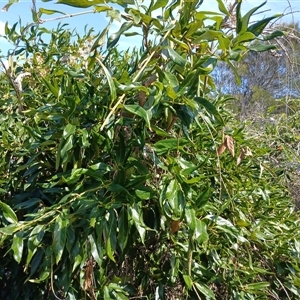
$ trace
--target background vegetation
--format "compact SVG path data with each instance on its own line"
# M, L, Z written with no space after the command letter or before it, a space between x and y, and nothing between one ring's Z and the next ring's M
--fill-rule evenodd
M82 37L62 24L50 32L40 24L42 15L55 13L48 10L36 11L33 1L34 23L24 27L18 24L6 29L6 36L16 47L7 55L8 63L2 58L1 92L0 221L0 298L6 299L299 299L300 291L299 257L300 253L299 228L299 214L296 210L290 180L298 167L298 131L297 94L283 104L296 108L283 115L282 102L271 99L279 108L270 109L260 122L242 122L233 113L245 112L239 108L232 111L237 93L216 84L218 73L230 68L238 81L241 72L243 93L256 88L246 78L253 66L250 57L269 58L258 53L277 48L275 44L285 41L284 30L266 28L279 15L253 21L251 17L262 5L242 15L240 2L227 6L219 0L219 12L206 12L200 9L203 1L153 1L147 6L140 6L130 1L116 2L124 7L122 12L100 1L73 1L58 1L75 6L93 6L96 12L106 12L111 19L107 27L99 34L90 29ZM143 36L141 47L131 51L119 51L117 45L122 34ZM118 19L122 20L119 31L110 34L109 26ZM153 17L158 8L162 17Z

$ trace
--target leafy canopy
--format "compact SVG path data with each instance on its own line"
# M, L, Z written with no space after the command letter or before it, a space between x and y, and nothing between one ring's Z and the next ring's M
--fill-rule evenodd
M223 61L235 70L234 62L238 61L249 51L265 51L275 46L259 42L266 39L263 30L276 15L253 23L250 18L259 7L241 16L241 1L230 9L220 0L218 12L202 11L202 1L153 1L147 6L128 1L116 1L125 9L121 13L105 1L60 1L60 3L84 7L91 4L96 12L106 11L111 20L99 35L89 30L82 37L60 25L50 32L40 24L42 14L53 14L48 10L32 11L36 23L24 27L20 26L6 27L6 38L16 46L8 55L9 67L2 62L4 72L1 77L1 112L0 205L1 299L130 299L134 298L241 299L297 299L299 295L299 259L300 245L298 235L299 220L283 187L277 183L276 173L270 168L264 149L257 148L255 141L246 138L243 128L232 117L225 104L232 98L217 96L212 73L218 62ZM122 35L135 35L137 28L142 36L141 48L130 51L118 51L118 42ZM122 22L118 31L108 35L110 25L121 18ZM153 17L159 8L162 17Z

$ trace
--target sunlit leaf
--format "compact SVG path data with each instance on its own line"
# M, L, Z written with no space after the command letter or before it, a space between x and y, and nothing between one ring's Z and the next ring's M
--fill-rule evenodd
M0 205L4 218L9 222L13 224L18 222L18 219L15 213L11 207L5 203L1 201L0 200Z
M52 245L56 263L58 263L61 259L65 247L66 239L66 234L68 223L68 219L64 216L59 215L56 219L54 228L53 237L53 241Z
M103 4L106 2L103 0L57 0L57 3L62 4L63 4L75 7L82 8L86 8L99 4Z
M21 260L22 259L24 243L23 242L23 232L21 231L14 234L13 238L13 242L11 248L13 250L14 254L14 258L19 264Z

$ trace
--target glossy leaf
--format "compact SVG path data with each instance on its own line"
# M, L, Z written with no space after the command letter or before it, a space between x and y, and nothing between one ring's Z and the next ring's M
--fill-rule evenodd
M18 219L15 213L11 207L5 203L1 201L0 200L0 204L2 212L4 217L8 222L13 224L18 222Z
M120 248L121 248L123 252L125 248L127 243L129 231L128 232L129 227L128 220L128 214L125 208L123 207L120 212L118 222L118 226L119 230L118 235L118 241Z
M105 3L105 1L103 0L57 0L57 3L62 4L63 4L75 7L82 8L86 8L91 7L91 6Z
M150 122L151 116L151 112L149 111L147 111L142 107L141 106L132 104L133 105L124 105L124 108L128 111L144 119L144 120L149 128L151 128Z
M53 237L52 248L53 246L53 251L56 263L58 263L61 259L65 247L66 239L66 234L68 223L68 219L63 215L59 215L56 219L54 228Z
M282 16L281 14L277 14L277 15L267 18L264 19L255 23L248 27L247 31L251 32L252 33L256 36L259 36L270 22L271 21L278 18Z
M220 124L222 124L224 123L220 114L217 110L215 106L210 102L207 99L199 97L195 97L194 100L202 106L217 119Z
M19 232L18 232L13 236L13 240L11 248L13 250L14 254L14 258L19 264L21 260L22 259L24 243L23 242L23 232L21 231Z
M241 30L237 32L241 34L247 31L253 32L251 30L247 30L247 29L249 25L250 19L251 17L256 11L267 3L267 1L264 1L263 3L256 7L255 7L245 14L245 15L242 19L242 25L240 29Z
M33 256L36 252L38 247L42 241L45 232L44 229L44 225L38 225L34 227L29 236L27 243L27 247L28 251L26 261L26 268L27 268Z

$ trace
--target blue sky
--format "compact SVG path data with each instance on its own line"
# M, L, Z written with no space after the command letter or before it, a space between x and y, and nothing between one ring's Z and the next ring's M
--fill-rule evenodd
M31 4L31 0L20 0L20 2L11 6L7 12L0 12L0 35L4 33L4 25L7 20L10 25L12 25L17 22L21 18L23 25L31 21L31 14L30 10ZM284 12L288 13L292 10L296 13L288 15L285 19L286 21L290 21L293 17L295 21L300 20L300 0L269 0L262 10L270 10L259 16L258 18ZM95 14L89 14L61 20L64 23L68 23L70 28L76 28L80 34L82 32L85 26L92 27L98 32L105 27L108 21L105 13L97 13ZM85 10L59 4L55 4L55 1L45 3L39 0L37 0L37 6L38 8L42 7L48 9L53 9L62 11L71 14L84 11ZM252 8L259 5L264 1L261 0L244 0L243 5L244 12ZM214 0L204 0L203 9L206 10L212 10L217 7L217 2ZM134 44L134 38L130 37L122 40L122 46L125 48ZM5 54L10 45L4 40L0 38L0 48L3 52L1 53ZM43 25L48 28L55 28L59 21L51 21L53 22L48 22ZM0 0L0 8L7 4L9 0ZM43 19L53 18L55 15L49 16L43 15ZM116 23L114 29L117 31L119 25ZM289 6L291 3L291 9Z

